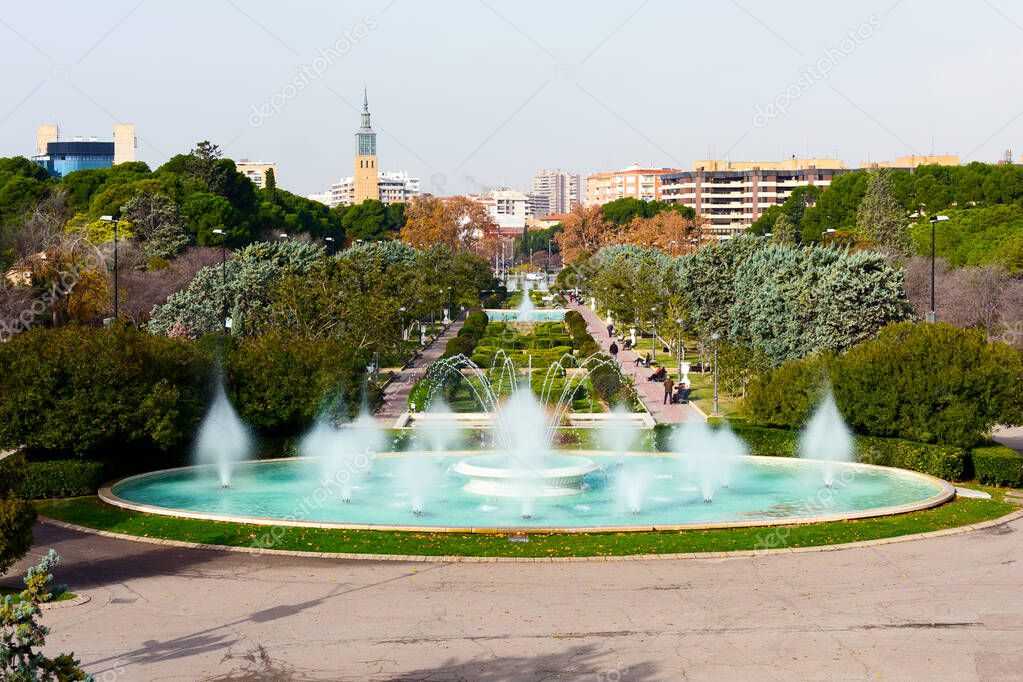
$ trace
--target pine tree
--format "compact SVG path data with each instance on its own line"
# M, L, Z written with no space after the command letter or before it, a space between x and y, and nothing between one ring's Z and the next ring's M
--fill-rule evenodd
M800 237L799 225L786 213L782 213L775 222L771 238L773 242L793 246L798 245Z
M894 255L905 256L911 254L911 243L906 212L894 197L891 170L886 168L880 168L870 173L865 195L858 207L856 228L860 235L869 238L882 250Z

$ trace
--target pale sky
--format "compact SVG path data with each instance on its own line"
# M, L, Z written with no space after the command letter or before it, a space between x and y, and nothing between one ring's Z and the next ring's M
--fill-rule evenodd
M555 166L583 174L636 164L690 168L697 158L773 160L795 155L838 156L850 165L915 153L958 153L966 160L995 161L1007 147L1023 153L1023 4L1002 0L892 0L851 2L726 0L698 3L667 0L574 1L498 0L315 2L252 0L106 0L99 2L3 2L0 18L0 156L32 155L38 122L57 122L63 137L94 135L109 139L115 121L135 123L140 142L138 156L154 167L203 138L222 145L228 157L277 161L279 186L300 194L324 190L341 176L350 175L363 84L367 84L382 170L406 170L422 178L424 190L440 194L470 192L501 184L528 190L536 170Z

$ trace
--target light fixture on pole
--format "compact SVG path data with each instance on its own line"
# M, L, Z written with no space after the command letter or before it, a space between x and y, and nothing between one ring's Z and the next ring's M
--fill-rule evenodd
M228 296L226 278L226 240L227 234L225 230L221 229L214 229L211 233L220 236L220 241L222 261L222 312L223 326L226 333L230 330L230 324L228 314Z
M652 349L651 360L652 364L656 359L656 347L657 343L656 322L656 318L657 306L651 307L652 338L651 351Z
M108 215L100 216L100 221L111 223L113 224L114 262L113 267L114 290L113 293L113 318L115 322L118 318L119 309L118 298L119 287L118 280L118 221L114 220L112 216Z
M713 410L710 416L715 417L720 417L719 406L718 371L718 350L720 335L719 333L713 333L711 338L714 342L713 391Z
M930 310L926 320L931 323L936 322L936 304L935 249L935 235L937 223L949 220L948 216L940 215L930 217L929 221L931 225L931 271L930 294Z
M680 381L683 375L682 368L684 357L683 333L685 329L685 319L681 317L675 319L677 327L677 336L678 342L677 346L678 364L678 370Z

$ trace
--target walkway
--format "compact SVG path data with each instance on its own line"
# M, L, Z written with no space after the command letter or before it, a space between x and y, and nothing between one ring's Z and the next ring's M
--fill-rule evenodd
M529 680L750 680L1010 680L1023 678L1023 591L1020 587L1022 520L960 535L836 551L718 559L565 563L423 563L338 561L173 548L88 535L39 523L32 555L2 580L4 585L16 585L15 575L52 546L62 556L55 579L92 598L84 605L47 611L42 621L52 629L47 651L73 651L97 680Z
M455 336L464 324L465 314L463 313L438 337L424 349L414 361L400 371L397 375L384 389L382 406L374 416L381 426L390 428L400 416L406 412L408 397L415 382L422 377L427 366L442 355L448 341Z
M663 384L646 380L652 370L648 368L634 366L638 355L632 351L620 350L618 356L624 374L632 378L640 399L657 423L680 423L693 420L702 419L701 415L688 404L663 404ZM588 307L570 303L571 308L580 312L586 321L588 330L605 353L610 345L605 322Z

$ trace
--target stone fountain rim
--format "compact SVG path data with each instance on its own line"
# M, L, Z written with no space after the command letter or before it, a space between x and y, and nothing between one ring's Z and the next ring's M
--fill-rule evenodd
M214 468L215 464L185 466L133 475L109 482L98 490L98 496L103 503L137 512L181 518L269 526L283 526L330 529L395 531L402 532L505 534L528 533L601 533L702 530L800 525L898 515L933 508L954 499L956 492L951 483L925 473L873 464L778 456L744 456L762 463L780 466L799 466L802 461L868 470L881 470L902 476L921 479L939 487L939 491L929 498L908 504L824 515L686 524L651 524L647 525L570 527L536 526L501 527L486 526L474 527L378 524L353 524L198 512L133 502L120 497L113 492L115 487L133 480L164 473L191 469ZM679 455L668 452L629 451L623 455L631 457L670 457ZM285 457L261 460L247 460L248 465L319 458L313 457ZM558 453L575 454L608 455L608 450L553 450ZM444 455L453 457L484 452L480 450L451 451ZM378 453L378 457L411 456L401 452ZM428 451L421 451L418 455L437 455Z

